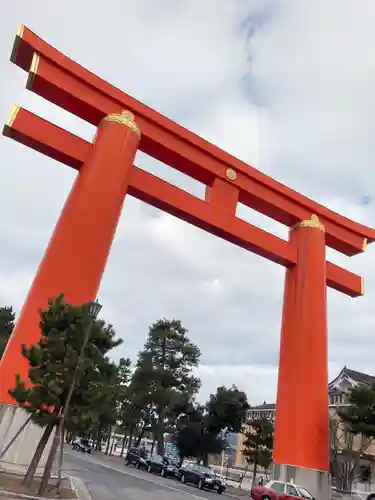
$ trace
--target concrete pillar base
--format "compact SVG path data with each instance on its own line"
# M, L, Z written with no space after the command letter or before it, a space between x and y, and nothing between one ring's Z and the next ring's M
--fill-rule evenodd
M32 458L44 430L33 423L29 422L24 430L6 453L0 460L0 470L20 474L25 473ZM27 419L29 415L21 408L16 406L0 403L0 454ZM43 471L53 439L53 432L42 456L37 471L37 475L41 475Z
M296 484L306 488L316 500L331 500L331 475L327 472L288 465L279 464L274 462L272 466L272 475L273 479Z

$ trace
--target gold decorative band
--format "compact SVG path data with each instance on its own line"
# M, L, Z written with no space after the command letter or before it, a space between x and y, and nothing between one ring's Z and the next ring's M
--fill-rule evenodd
M21 38L23 37L24 28L25 28L24 24L19 24L16 35L17 36Z
M311 219L307 220L303 220L298 223L293 227L296 228L314 228L319 229L319 230L324 232L326 230L325 229L324 225L320 222L318 216L315 214L311 214Z
M33 56L29 72L28 77L26 84L27 89L32 91L33 89L33 84L36 77L40 60L40 58L39 54L35 52Z
M18 105L14 105L11 110L10 115L9 113L8 119L5 125L10 128L11 128L13 124L20 109L20 106Z
M38 69L40 58L39 54L35 52L33 55L33 56L29 72L32 73L36 74Z
M134 132L135 132L139 139L140 139L141 135L140 129L134 120L134 114L127 110L123 110L121 114L116 113L107 115L103 120L104 121L108 121L118 123L126 126Z

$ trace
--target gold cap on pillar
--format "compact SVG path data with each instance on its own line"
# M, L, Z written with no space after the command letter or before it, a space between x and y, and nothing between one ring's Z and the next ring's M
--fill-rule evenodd
M308 220L303 220L296 224L292 229L297 228L314 228L324 232L325 231L325 227L324 226L320 221L317 215L316 214L312 214L310 219Z
M103 121L108 121L118 123L122 125L124 125L131 129L134 133L135 132L139 139L141 138L141 133L139 128L134 119L134 116L132 112L128 110L125 110L120 113L118 113L110 114L105 117L104 117Z

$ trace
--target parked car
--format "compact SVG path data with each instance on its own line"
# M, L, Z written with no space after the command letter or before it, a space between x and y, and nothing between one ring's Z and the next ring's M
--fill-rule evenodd
M92 451L92 447L89 442L89 440L84 438L80 438L73 441L72 445L72 449L77 451L81 451L81 452L90 454Z
M253 486L251 490L251 498L254 500L286 500L305 499L314 500L313 496L303 487L290 483L286 483L279 481L271 481L263 486L264 485Z
M188 483L196 485L200 489L207 488L205 489L215 490L219 494L223 493L226 488L226 482L222 479L210 468L202 465L190 463L186 466L180 469L180 479L182 483Z
M141 468L142 469L147 470L150 459L149 451L143 448L139 447L130 447L127 452L125 459L125 465L133 465L137 468Z
M173 477L178 478L178 465L172 461L169 457L157 455L154 455L150 458L147 469L149 473L159 473L163 477Z

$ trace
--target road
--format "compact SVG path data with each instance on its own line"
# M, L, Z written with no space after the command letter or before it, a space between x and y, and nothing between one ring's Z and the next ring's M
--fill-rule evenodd
M199 500L229 498L225 495L219 496L215 493L203 491L190 486L184 485L176 481L159 477L136 469L132 467L125 467L120 459L111 459L107 457L83 454L66 449L64 453L64 465L63 470L68 474L80 478L86 485L94 500Z

